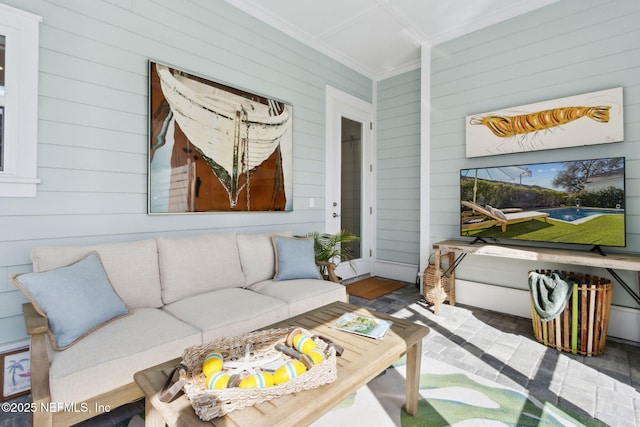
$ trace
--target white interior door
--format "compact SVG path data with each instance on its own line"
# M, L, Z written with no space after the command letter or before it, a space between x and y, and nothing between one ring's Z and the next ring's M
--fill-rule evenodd
M338 266L338 275L344 279L360 275L368 274L372 271L373 256L372 215L373 217L372 198L372 104L333 88L327 86L327 144L326 173L327 178L326 215L326 228L328 233L334 233L340 230L350 231L361 238L357 241L350 244L354 259L350 263L344 262Z

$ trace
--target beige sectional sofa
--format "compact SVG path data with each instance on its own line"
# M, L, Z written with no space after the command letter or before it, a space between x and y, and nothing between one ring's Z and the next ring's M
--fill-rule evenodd
M31 339L32 375L32 396L38 410L34 415L34 426L49 425L69 425L143 396L133 381L133 373L181 355L186 347L203 343L218 337L231 336L257 329L337 300L348 301L344 285L316 278L299 278L275 281L274 276L285 260L280 258L271 235L223 233L179 237L167 237L131 242L77 247L40 247L32 251L33 273L53 271L78 262L91 253L96 252L114 290L124 303L129 313L106 322L80 338L63 350L54 350L56 341L50 339L48 320L35 310L33 304L25 304L25 319ZM14 281L18 286L21 279L19 274ZM48 403L51 410L41 410Z

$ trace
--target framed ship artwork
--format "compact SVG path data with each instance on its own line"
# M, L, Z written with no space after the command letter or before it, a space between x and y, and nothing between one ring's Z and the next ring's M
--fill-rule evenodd
M207 212L292 211L292 106L282 101L228 86L160 63L149 61L149 193L148 209L150 214L202 213Z
M28 347L0 354L2 385L2 396L0 396L0 401L4 401L15 397L29 393L31 384L30 377L30 353Z
M623 98L623 87L615 88L505 109L466 116L466 158L563 148L618 142L624 141Z

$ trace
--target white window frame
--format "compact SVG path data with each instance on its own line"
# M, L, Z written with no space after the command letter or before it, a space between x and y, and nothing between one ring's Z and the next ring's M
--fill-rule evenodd
M38 89L39 57L39 26L42 17L0 3L0 34L5 35L5 63L4 130L3 142L4 156L4 163L0 176L0 197L35 197L37 186L40 181L37 177Z

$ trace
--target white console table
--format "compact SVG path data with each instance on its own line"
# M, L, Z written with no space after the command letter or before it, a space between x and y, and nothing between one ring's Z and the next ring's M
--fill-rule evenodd
M467 254L544 262L551 262L565 264L605 268L625 289L640 305L640 296L635 292L613 271L614 269L634 271L638 272L640 283L640 255L634 254L611 253L604 255L598 252L534 247L501 245L457 240L446 240L432 244L436 255L434 261L436 268L435 275L436 279L436 286L441 286L441 278L446 275L449 283L449 301L451 305L455 305L455 275L452 274L457 266ZM443 268L442 263L444 258L451 260L447 268ZM436 302L434 306L435 313L439 315L440 303ZM456 258L455 254L459 254Z

